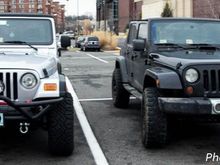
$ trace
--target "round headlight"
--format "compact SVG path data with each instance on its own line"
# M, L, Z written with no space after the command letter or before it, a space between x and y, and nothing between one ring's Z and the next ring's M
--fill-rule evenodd
M29 89L30 89L34 88L37 84L37 80L35 76L31 73L27 73L23 75L21 79L21 85L26 88Z
M199 74L197 70L190 68L192 69L189 69L186 71L185 78L188 82L192 83L196 82L199 78Z

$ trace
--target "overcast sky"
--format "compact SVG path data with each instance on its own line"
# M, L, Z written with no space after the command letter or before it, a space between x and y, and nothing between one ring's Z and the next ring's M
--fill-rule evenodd
M91 15L95 16L96 14L96 0L68 0L69 1L65 0L58 0L61 4L65 4L66 16L71 15L77 15L77 1L79 2L79 15Z

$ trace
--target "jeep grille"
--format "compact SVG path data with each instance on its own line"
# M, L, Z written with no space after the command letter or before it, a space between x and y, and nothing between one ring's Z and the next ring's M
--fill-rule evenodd
M220 88L219 84L220 80L220 70L216 70L212 69L214 70L203 70L203 77L204 91L207 93L218 93L220 92Z
M4 92L0 93L0 95L3 95L11 99L12 100L16 100L18 97L18 78L17 73L13 72L0 72L0 81L4 82L5 88Z

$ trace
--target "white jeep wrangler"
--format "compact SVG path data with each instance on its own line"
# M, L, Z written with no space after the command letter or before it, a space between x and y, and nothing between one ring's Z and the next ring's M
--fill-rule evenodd
M74 130L74 110L71 96L66 87L66 78L61 72L61 66L58 57L58 52L56 42L55 29L55 25L53 17L44 15L24 14L1 14L0 17L0 96L0 126L5 127L10 123L17 124L18 127L21 133L27 133L30 126L41 126L47 130L48 130L48 145L51 153L57 155L69 155L73 152L74 144L73 136ZM63 36L61 44L66 47L70 45L70 38Z

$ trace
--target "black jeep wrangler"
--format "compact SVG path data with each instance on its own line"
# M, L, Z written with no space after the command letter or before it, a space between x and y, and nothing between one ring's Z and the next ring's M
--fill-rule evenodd
M122 49L119 57L117 57L112 79L112 91L114 106L121 108L128 107L130 94L142 100L141 112L142 124L142 139L143 143L146 148L159 146L163 146L167 140L168 122L171 116L179 116L210 119L218 120L220 116L220 20L206 19L188 19L166 18L157 18L131 22L130 24L128 37L125 45Z

